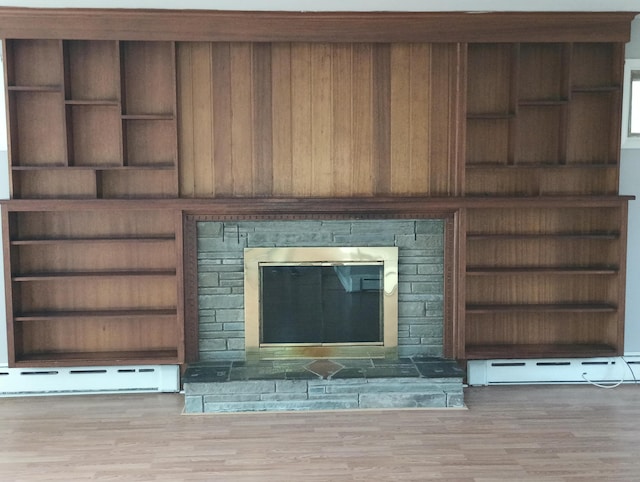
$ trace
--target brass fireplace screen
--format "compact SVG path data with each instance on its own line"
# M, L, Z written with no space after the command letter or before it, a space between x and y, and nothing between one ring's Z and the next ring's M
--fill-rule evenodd
M274 248L246 248L244 253L245 299L245 346L247 358L346 358L357 357L392 358L397 356L398 332L398 249L394 247L278 247Z

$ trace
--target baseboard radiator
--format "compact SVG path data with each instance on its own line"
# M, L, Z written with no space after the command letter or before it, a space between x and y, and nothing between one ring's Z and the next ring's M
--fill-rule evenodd
M511 359L473 360L467 362L467 385L476 386L520 384L590 384L608 386L624 383L638 383L640 379L640 354L635 354L622 357L610 357L575 359Z
M180 388L180 380L179 367L175 365L157 365L152 366L63 367L47 368L0 368L0 397L23 396L77 394L151 392L178 392Z

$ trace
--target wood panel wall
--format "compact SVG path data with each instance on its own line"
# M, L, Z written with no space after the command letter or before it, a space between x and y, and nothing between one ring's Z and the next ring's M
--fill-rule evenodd
M192 42L177 44L180 178L180 196L210 198L235 197L337 197L391 195L458 195L460 180L455 169L457 156L456 128L460 109L460 93L456 86L460 52L456 44L284 43L229 43Z

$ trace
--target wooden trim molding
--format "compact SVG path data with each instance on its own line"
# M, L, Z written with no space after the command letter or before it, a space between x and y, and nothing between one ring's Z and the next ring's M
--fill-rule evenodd
M177 10L97 9L52 9L0 8L0 37L5 38L37 38L196 41L311 42L627 42L630 37L630 23L637 13L631 12L525 12L478 13L394 12L256 12Z
M198 270L197 223L204 221L223 221L228 219L248 221L262 221L267 219L292 220L325 219L349 220L355 217L344 212L328 217L324 215L301 214L245 215L230 216L211 214L185 214L183 218L184 238L184 276L185 310L184 316L185 330L185 362L196 362L199 358ZM377 215L372 213L354 218L359 219L442 219L444 223L444 271L443 275L444 289L443 316L443 350L446 357L455 357L460 351L456 337L459 327L457 318L461 315L456 308L460 303L460 295L458 285L458 267L465 265L464 260L459 258L465 254L458 248L461 225L456 211L424 211L420 213L399 211L394 215Z
M9 212L31 211L116 210L179 210L189 214L210 215L222 220L225 215L229 219L248 219L252 216L259 216L267 220L269 215L281 220L283 215L302 215L314 219L348 215L355 219L365 219L369 216L385 217L409 217L426 213L450 213L462 208L475 209L489 208L556 207L616 207L623 203L634 200L635 196L614 195L610 196L586 196L474 197L399 197L335 198L228 198L206 199L29 199L0 200L0 206L6 206Z
M198 361L199 355L199 347L198 302L197 237L197 220L192 216L183 216L183 289L185 302L184 307L184 336L185 362L189 363Z

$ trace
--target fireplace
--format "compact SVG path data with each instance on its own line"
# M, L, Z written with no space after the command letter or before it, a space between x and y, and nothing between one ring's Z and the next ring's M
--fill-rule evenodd
M244 258L246 248L272 249L277 248L397 248L397 301L388 306L396 306L397 357L425 356L440 357L447 355L447 340L451 340L453 298L446 293L452 293L453 263L453 218L363 219L216 219L211 216L193 216L192 254L187 255L194 262L186 265L196 276L186 278L187 309L194 307L193 315L187 315L187 325L193 320L194 351L200 361L246 360L260 349L260 331L251 328L251 312L260 313L250 303L245 306L246 289L252 289L245 281ZM312 257L302 262L312 264L329 260L324 274L348 269L348 261L330 256ZM300 274L300 268L284 263L278 275L293 277ZM377 341L366 339L367 349L384 353L383 345L390 349L394 343L376 345ZM352 272L353 281L368 289L376 281L367 274L358 282ZM320 342L313 340L312 344L343 343L339 341ZM392 333L393 329L383 327L382 334ZM353 264L354 269L373 270ZM303 356L314 356L312 350L308 350ZM355 345L359 342L354 338L349 345ZM350 282L343 272L345 285Z
M366 358L397 358L398 247L276 247L272 248L244 248L245 335L245 350L247 358L340 358L355 357Z

